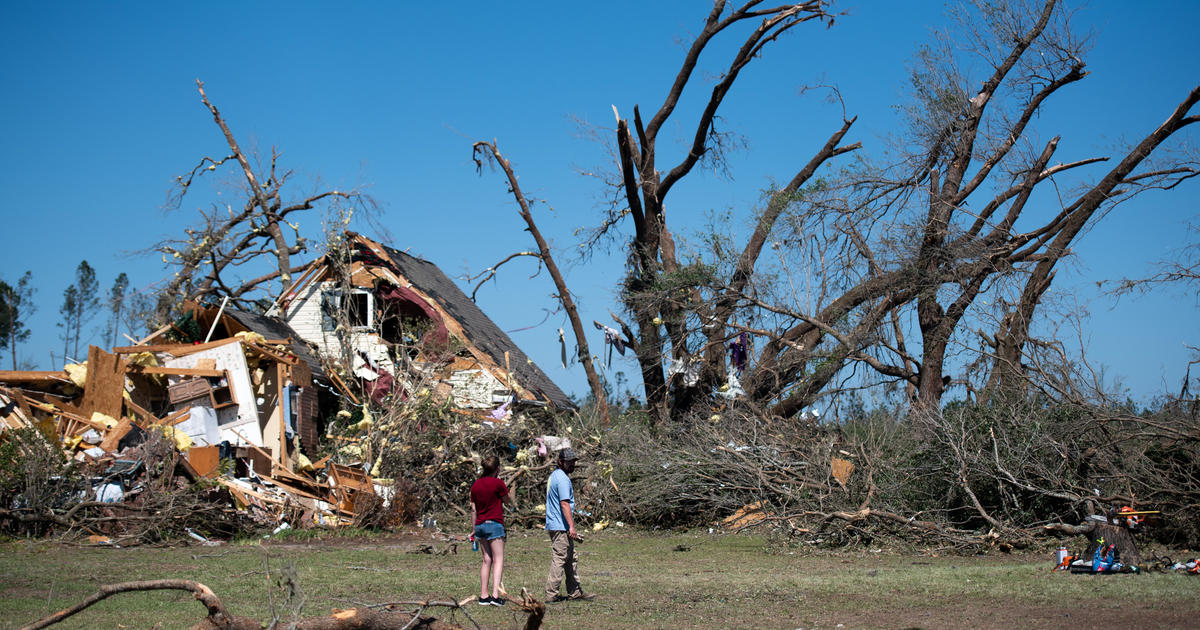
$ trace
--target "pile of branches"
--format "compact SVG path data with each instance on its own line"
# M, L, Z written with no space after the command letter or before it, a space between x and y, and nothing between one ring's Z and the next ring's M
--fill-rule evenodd
M1191 544L1199 540L1200 470L1193 455L1200 435L1195 414L1186 408L1167 406L1153 413L1137 414L1128 409L1019 401L987 404L962 403L949 406L938 416L931 438L923 427L917 432L900 413L877 411L842 422L818 422L814 419L771 417L748 409L730 410L665 428L635 423L620 423L605 443L614 464L613 489L592 482L592 489L610 496L601 513L649 526L723 526L732 530L764 527L812 542L828 545L867 544L880 538L970 548L1028 546L1039 536L1083 533L1080 525L1089 514L1108 514L1123 506L1164 511L1152 533L1165 544Z
M467 518L470 514L469 488L479 475L482 458L491 455L501 458L500 476L514 493L518 508L506 517L513 523L536 524L543 516L536 508L544 503L544 484L554 467L554 451L543 450L538 438L561 436L578 448L595 441L594 431L589 435L587 427L598 426L598 421L571 414L556 416L541 408L521 407L504 419L491 419L477 413L460 410L431 396L414 396L401 400L387 400L383 406L370 409L371 421L364 424L361 411L330 424L335 443L354 443L331 454L338 463L365 466L376 479L390 479L394 490L391 503L407 514L403 521L412 522L420 515L449 514Z
M122 452L122 462L130 464L115 470L112 462L82 462L66 458L60 446L51 443L36 427L8 431L0 448L0 531L13 536L56 536L68 541L88 537L123 546L160 543L187 537L189 529L201 529L212 534L227 537L252 526L230 504L229 495L220 487L202 480L190 480L179 465L179 454L161 434L147 432L145 441ZM111 489L124 486L119 493Z

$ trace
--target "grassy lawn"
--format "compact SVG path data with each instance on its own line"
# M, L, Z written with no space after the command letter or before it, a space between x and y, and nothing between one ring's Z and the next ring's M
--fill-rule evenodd
M1200 577L1172 574L1094 576L1051 573L1052 554L969 556L906 555L863 552L828 553L782 546L758 537L644 533L619 530L596 534L578 548L584 589L599 595L595 601L550 604L545 629L666 628L1082 628L1120 626L1143 628L1200 628ZM446 546L419 533L402 537L308 540L165 549L124 549L67 547L14 541L0 546L0 628L14 628L79 601L103 584L142 579L179 578L196 580L210 586L232 613L270 620L272 599L278 604L286 593L274 585L283 574L293 574L301 592L303 616L325 615L336 608L422 598L465 599L478 589L478 556L461 543L457 554L414 553L423 545ZM182 591L119 594L56 626L68 628L184 628L203 618L203 608ZM512 533L507 549L505 586L515 594L524 585L541 598L549 554L544 532L527 530ZM470 605L468 614L484 628L513 628L516 618L512 610ZM454 621L471 626L460 614Z

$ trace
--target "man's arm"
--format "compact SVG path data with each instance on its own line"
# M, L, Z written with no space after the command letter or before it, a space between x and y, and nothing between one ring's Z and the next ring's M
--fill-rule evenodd
M577 539L578 537L571 510L571 506L569 500L561 500L560 502L561 508L565 523L568 527L568 534L570 538Z

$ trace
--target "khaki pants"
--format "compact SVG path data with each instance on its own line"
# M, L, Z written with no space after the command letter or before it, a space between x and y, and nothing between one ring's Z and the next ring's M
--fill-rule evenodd
M567 595L579 595L582 591L578 580L577 567L577 559L574 547L574 542L565 531L549 531L552 555L546 587L546 596L548 601L558 596L560 585L565 573Z

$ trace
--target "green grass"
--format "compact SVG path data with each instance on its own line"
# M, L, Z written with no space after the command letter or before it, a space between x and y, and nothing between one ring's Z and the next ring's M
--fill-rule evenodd
M659 628L837 628L971 627L990 628L1093 626L1111 622L1139 627L1187 627L1200 610L1200 577L1171 574L1076 576L1051 573L1052 555L932 556L860 552L828 553L787 547L753 536L664 535L618 530L596 534L578 548L584 589L599 595L595 602L551 604L544 624L546 629ZM456 555L410 553L427 544L443 549L444 543L415 535L406 539L338 536L322 540L294 534L264 545L249 541L216 547L110 549L17 542L0 545L0 628L14 628L79 601L103 584L155 578L189 578L210 586L232 613L270 620L272 597L280 601L279 576L292 568L303 596L303 616L327 614L335 608L429 597L461 600L477 592L479 556L462 543ZM203 617L203 609L185 592L163 591L116 595L56 627L67 628L184 628ZM516 594L523 585L541 598L548 561L548 542L539 530L513 531L507 547L506 587ZM467 612L484 627L511 628L515 624L512 610L472 606Z

